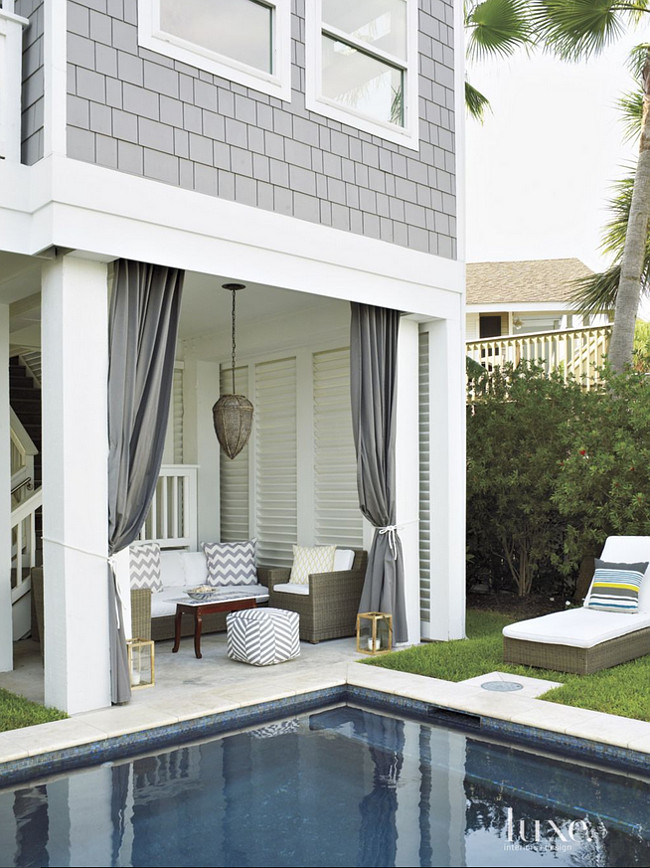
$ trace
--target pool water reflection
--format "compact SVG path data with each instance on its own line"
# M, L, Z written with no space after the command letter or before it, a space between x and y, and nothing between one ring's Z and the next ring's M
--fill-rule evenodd
M650 789L647 781L484 741L454 730L347 706L343 706L128 760L114 762L0 791L0 865L9 866L305 866L536 865L650 865Z

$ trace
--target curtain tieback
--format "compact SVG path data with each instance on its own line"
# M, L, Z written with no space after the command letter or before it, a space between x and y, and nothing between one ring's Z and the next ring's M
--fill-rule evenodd
M390 525L382 527L378 527L377 531L379 535L388 535L389 547L394 559L397 560L397 532L402 529L407 525L420 523L418 518L398 524Z

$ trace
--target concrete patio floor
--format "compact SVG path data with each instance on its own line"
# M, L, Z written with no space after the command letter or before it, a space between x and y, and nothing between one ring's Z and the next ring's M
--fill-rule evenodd
M475 684L455 683L360 664L354 639L333 640L314 646L301 642L301 656L289 662L268 667L256 667L230 661L226 655L225 634L213 634L202 638L202 660L195 659L191 639L185 639L178 654L171 654L172 641L156 643L156 687L134 690L132 701L127 705L78 714L69 719L0 734L0 764L62 749L101 741L107 738L138 732L265 702L279 701L295 695L346 684L405 697L478 716L500 720L650 754L650 723L546 702L522 691L515 694L492 693ZM36 646L18 649L15 671L0 674L0 686L43 702L42 667Z

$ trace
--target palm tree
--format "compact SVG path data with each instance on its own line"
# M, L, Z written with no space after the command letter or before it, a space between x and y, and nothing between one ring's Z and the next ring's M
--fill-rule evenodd
M650 104L650 45L644 45L641 54L643 63L639 72L643 89L641 130L638 161L629 192L629 211L620 261L602 279L600 289L611 288L618 277L614 321L609 351L609 360L615 371L621 371L632 359L635 323L639 304L645 262L648 224L650 217L650 119L648 111ZM591 57L624 33L627 23L638 24L650 10L650 0L543 0L535 0L531 5L534 24L539 38L547 47L564 59L575 60Z
M530 19L530 4L521 0L484 0L477 2L466 0L464 7L464 24L467 36L467 60L482 60L488 58L503 58L511 56L518 48L532 46L535 41ZM489 105L489 99L465 80L465 100L467 111L474 118L482 122Z

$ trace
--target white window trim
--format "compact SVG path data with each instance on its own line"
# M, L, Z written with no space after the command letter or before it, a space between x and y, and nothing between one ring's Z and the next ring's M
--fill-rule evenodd
M138 0L138 43L145 48L251 88L287 101L291 99L291 19L290 0L266 0L265 4L273 9L274 34L273 68L275 72L270 74L167 33L160 29L160 0Z
M333 102L320 94L320 83L322 64L322 0L310 0L306 4L305 34L306 72L306 108L353 127L415 150L419 150L418 31L418 0L407 0L407 17L406 28L407 38L405 70L404 105L405 122L403 127L380 122ZM368 48L367 53L381 59L387 59L382 51ZM356 40L345 35L344 40L356 45ZM337 33L336 29L328 26L326 30L333 34Z

